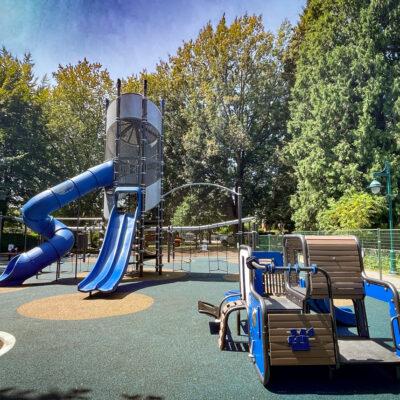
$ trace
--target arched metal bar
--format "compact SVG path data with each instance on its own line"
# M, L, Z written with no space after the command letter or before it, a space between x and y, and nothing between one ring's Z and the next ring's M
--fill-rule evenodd
M200 186L205 186L218 188L228 192L236 196L237 196L237 200L236 204L237 208L238 224L238 238L239 246L242 245L243 240L242 215L242 196L241 187L238 187L237 191L218 184L213 183L201 182L190 182L172 189L166 193L161 196L163 200L167 196L178 190L183 189L187 187Z
M213 183L201 182L196 183L190 182L188 183L187 183L172 189L166 193L162 195L163 198L181 189L183 189L187 187L198 186L210 186L218 188L229 192L235 195L240 195L240 192L237 192L234 190L218 184Z

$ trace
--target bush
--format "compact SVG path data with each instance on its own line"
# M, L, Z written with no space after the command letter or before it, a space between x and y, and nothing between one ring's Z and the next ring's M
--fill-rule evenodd
M1 252L8 252L8 244L12 244L22 251L24 248L24 233L13 233L3 232L1 239ZM39 243L39 235L35 234L27 234L27 248L28 250L38 245Z
M386 205L384 196L376 196L366 193L356 193L352 192L344 195L338 200L332 200L329 204L328 208L318 213L318 229L323 230L333 231L340 230L353 230L370 228L377 225L383 214L386 213Z

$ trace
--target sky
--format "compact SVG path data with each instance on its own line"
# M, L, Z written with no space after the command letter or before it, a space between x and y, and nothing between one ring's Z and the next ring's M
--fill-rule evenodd
M185 41L196 38L201 28L209 21L215 25L224 13L228 22L245 13L262 15L266 29L275 32L284 19L288 19L292 24L296 23L307 0L70 0L0 0L0 45L20 57L26 52L31 52L35 66L35 72L40 78L45 74L51 75L59 65L74 64L85 57L92 62L100 62L110 73L113 79L127 76L145 69L152 72L159 59L166 60L169 54L174 54L179 46Z

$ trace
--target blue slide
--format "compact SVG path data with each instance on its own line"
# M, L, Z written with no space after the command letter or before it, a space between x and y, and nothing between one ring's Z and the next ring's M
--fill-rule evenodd
M78 289L83 292L99 291L104 292L111 292L116 289L125 272L128 265L131 252L131 248L136 230L136 223L140 206L140 202L141 196L137 196L139 201L135 213L121 213L115 205L112 210L104 241L98 258L95 265L87 277L78 285ZM139 192L139 188L117 188L115 192L116 196L115 204L117 204L117 197L120 192Z
M20 285L27 279L33 276L47 266L58 260L70 250L74 243L74 236L68 227L48 214L61 208L71 202L95 190L113 185L114 172L113 161L109 161L89 169L83 173L37 195L27 202L21 209L25 224L31 229L47 238L47 241L29 251L16 256L10 261L0 278L0 286L15 286Z
M339 324L343 326L354 327L356 326L356 318L354 312L351 308L343 307L334 307L334 311L336 320ZM324 299L318 300L311 299L309 302L310 306L315 312L322 313L330 313L330 308L329 299Z
M354 311L350 308L344 307L338 307L334 306L334 312L336 320L339 325L350 327L356 327L356 319ZM309 299L308 301L310 308L314 311L318 313L330 313L330 304L328 299ZM304 279L300 278L299 283L301 287L307 287Z

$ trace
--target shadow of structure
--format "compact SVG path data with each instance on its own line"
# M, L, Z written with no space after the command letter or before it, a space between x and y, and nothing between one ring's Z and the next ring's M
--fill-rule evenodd
M38 393L33 390L20 390L13 387L8 388L0 389L0 400L85 400L89 399L88 395L91 393L91 389L71 389L65 392L53 389L45 393Z
M81 389L72 389L65 391L60 391L56 389L53 389L45 393L39 393L33 390L22 390L12 387L0 389L0 400L87 400L94 397L90 396L92 390L83 388ZM164 397L152 395L147 395L135 394L131 395L127 394L122 394L120 399L131 400L163 400Z
M131 289L135 291L146 287L155 286L162 284L171 283L179 281L194 281L227 282L223 278L224 274L214 273L204 273L188 272L187 275L174 278L167 278L163 279L162 276L156 280L151 278L151 273L142 280L135 278L130 279L125 277L121 282L119 288L125 287L124 291ZM16 287L25 288L47 286L58 285L73 286L78 284L85 278L81 276L76 278L72 276L73 277L62 277L57 280L47 281L43 282L41 281L25 283L22 285L14 286Z
M150 279L141 281L142 280L138 280L133 282L126 281L122 281L115 292L111 293L104 293L94 292L90 297L88 293L88 296L84 299L87 300L106 299L110 300L117 299L121 299L130 294L145 288L154 287L161 285L173 284L177 282L182 282L195 280L206 281L221 281L221 278L212 278L206 279L202 274L198 274L194 277L188 274L186 277L186 275L181 277L160 279L154 280Z
M123 394L122 397L123 399L130 400L162 400L165 398L163 397L151 395L144 396L142 395L129 395Z
M328 368L316 367L302 367L301 369L294 367L276 367L271 369L271 381L268 387L268 391L282 395L289 395L312 394L340 396L349 395L381 394L394 395L400 395L400 385L396 378L395 370L392 365L364 365L354 366L347 365L342 367L333 374L333 378L329 380Z

